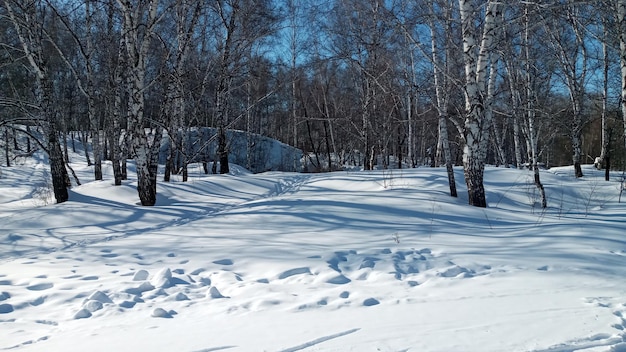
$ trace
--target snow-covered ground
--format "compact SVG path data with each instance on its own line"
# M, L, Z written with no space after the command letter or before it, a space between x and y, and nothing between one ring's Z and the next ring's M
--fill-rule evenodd
M23 351L525 351L626 351L626 203L618 203L619 181L604 182L601 173L587 166L585 179L575 180L571 167L541 171L550 207L544 211L537 206L537 194L528 171L488 168L485 177L489 208L481 209L468 206L461 170L456 171L460 198L449 198L445 169L422 168L407 170L305 174L273 172L255 175L236 168L232 175L204 175L194 168L189 182L159 183L156 207L140 207L132 179L119 187L112 186L110 166L105 167L107 181L89 182L91 170L75 155L73 165L84 184L71 190L70 201L59 205L52 204L45 159L28 159L22 165L0 170L0 350Z

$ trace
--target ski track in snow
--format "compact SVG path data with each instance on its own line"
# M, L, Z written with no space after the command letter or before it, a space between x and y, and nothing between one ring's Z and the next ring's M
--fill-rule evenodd
M618 332L615 334L603 333L597 334L584 338L574 340L552 346L546 349L536 350L532 352L568 352L581 351L603 347L609 347L608 352L626 352L626 303L612 303L617 300L608 297L589 297L584 299L584 303L593 306L612 310L612 314L616 317L616 323L611 326Z
M82 240L70 243L60 247L40 248L33 250L19 251L19 257L23 257L40 253L49 253L66 250L75 247L82 247L105 242L132 237L149 232L158 231L166 228L185 225L200 219L205 219L208 217L218 216L223 213L245 207L248 204L260 200L278 197L296 192L306 183L310 176L299 174L295 174L282 177L270 190L265 193L255 196L250 199L245 199L238 202L232 202L220 205L211 209L192 213L187 213L183 216L160 223L154 226L135 229L125 231L123 234L106 236L90 240ZM0 255L0 261L15 259L13 256L4 256ZM116 255L112 254L107 257L111 258ZM66 238L62 241L66 242Z
M223 213L244 207L249 203L264 199L278 197L282 195L294 193L310 178L308 176L297 174L283 177L274 185L274 189L270 190L264 194L259 195L250 199L224 204L216 208L196 213L192 215L188 215L162 223L152 227L133 230L129 231L122 235L115 235L91 241L83 241L71 244L61 248L62 250L76 246L82 246L126 238L152 231L156 231L173 226L182 226L193 222L199 219L203 219L208 217L217 216Z
M280 352L293 352L302 350L324 342L330 340L334 339L351 334L360 330L359 328L354 328L356 329L352 329L338 333L326 336L321 337L301 345L279 351Z

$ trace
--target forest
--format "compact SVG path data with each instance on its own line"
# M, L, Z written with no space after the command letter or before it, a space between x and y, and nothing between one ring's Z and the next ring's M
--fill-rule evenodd
M172 174L181 174L186 181L188 164L204 162L206 172L229 173L229 154L233 152L232 130L272 138L303 151L302 171L319 172L340 170L349 164L364 170L426 166L447 168L451 196L457 196L456 182L465 182L470 206L486 207L483 176L486 165L534 169L534 183L546 202L539 170L553 166L574 165L575 177L584 177L581 165L594 163L605 171L626 169L626 0L539 0L533 1L445 0L1 0L0 11L0 143L3 166L13 167L17 158L44 149L49 159L54 196L58 204L68 200L68 189L73 183L67 157L68 142L82 141L96 180L102 180L105 160L112 165L115 186L125 180L127 159L136 163L138 195L142 205L155 205L157 182L168 182ZM250 155L259 144L249 137L242 147ZM454 179L453 166L463 166L464 181ZM161 181L157 171L163 152L166 156Z

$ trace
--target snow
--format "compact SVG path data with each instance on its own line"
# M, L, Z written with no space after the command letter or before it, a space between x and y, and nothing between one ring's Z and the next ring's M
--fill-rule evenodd
M488 209L468 207L461 169L455 169L460 198L449 198L445 168L426 168L364 172L358 171L311 174L272 172L252 174L235 166L231 175L203 175L199 166L190 169L190 182L159 183L157 206L140 207L133 179L113 187L110 165L105 166L105 181L88 183L93 171L75 154L72 165L84 184L71 189L68 203L52 204L45 158L26 159L18 166L0 170L0 350L27 351L465 351L626 351L626 205L618 202L620 187L618 173L610 183L603 180L603 172L586 165L584 179L574 179L571 166L541 171L550 208L543 210L530 171L487 167L485 175Z

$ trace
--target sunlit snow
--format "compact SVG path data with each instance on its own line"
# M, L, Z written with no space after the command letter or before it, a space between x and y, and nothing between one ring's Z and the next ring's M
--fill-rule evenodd
M530 171L487 167L485 177L488 209L468 207L461 169L455 169L460 198L449 198L445 168L425 168L363 172L358 171L312 174L271 172L253 175L235 167L231 175L205 175L194 165L188 183L174 177L171 183L159 182L157 206L139 206L133 179L112 187L111 165L105 165L105 181L91 183L92 170L75 154L72 165L84 185L71 188L69 203L52 204L45 158L40 156L10 168L2 167L0 179L0 350L21 351L590 351L626 351L626 202L618 203L621 173L615 173L612 181L604 182L602 172L586 167L584 179L574 179L572 167L541 171L548 198L548 209L542 210Z

